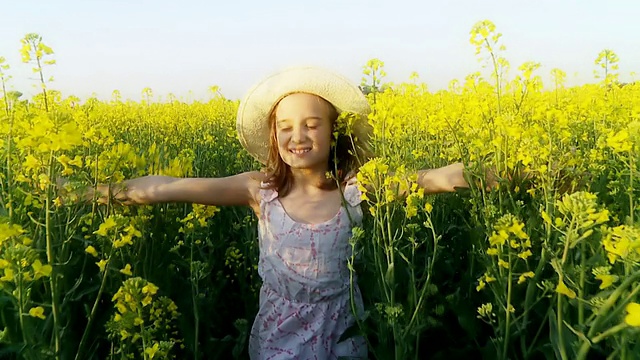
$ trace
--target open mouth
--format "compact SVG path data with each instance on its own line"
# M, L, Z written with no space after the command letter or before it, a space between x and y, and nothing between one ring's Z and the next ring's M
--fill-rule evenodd
M302 154L309 152L312 149L308 148L306 149L291 149L289 150L291 153L299 155Z

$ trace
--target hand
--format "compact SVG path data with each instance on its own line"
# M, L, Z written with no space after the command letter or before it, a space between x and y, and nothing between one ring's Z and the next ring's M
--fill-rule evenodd
M154 201L150 195L157 186L165 182L153 176L144 177L128 180L121 183L105 184L99 184L95 187L82 184L73 184L67 179L62 177L56 178L56 183L59 196L63 204L80 202L87 203L95 201L99 204L115 204L128 206L142 204L149 204Z

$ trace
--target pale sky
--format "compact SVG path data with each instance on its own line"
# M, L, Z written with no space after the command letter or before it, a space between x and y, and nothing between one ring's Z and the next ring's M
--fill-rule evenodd
M487 19L495 23L507 49L504 54L511 64L511 76L524 61L535 61L543 64L539 72L546 81L551 68L559 68L566 72L569 85L594 81L595 59L602 49L612 49L619 57L620 81L632 81L632 71L640 79L640 0L525 0L458 0L442 1L370 0L283 0L249 1L217 0L202 1L180 0L2 0L2 19L0 23L0 54L11 64L9 90L18 90L29 96L35 92L31 66L20 61L20 40L26 33L35 32L43 36L43 42L53 48L57 64L44 70L46 75L56 77L49 87L61 91L64 97L72 95L85 99L95 93L100 99L109 99L113 90L120 90L124 98L139 100L142 89L149 86L156 96L164 97L171 92L184 100L208 98L208 87L218 85L225 96L234 99L241 98L251 85L272 71L288 66L312 64L331 68L360 83L363 65L372 57L384 61L388 81L406 81L414 70L432 90L444 89L452 79L462 80L467 74L482 70L469 39L469 31L477 21Z

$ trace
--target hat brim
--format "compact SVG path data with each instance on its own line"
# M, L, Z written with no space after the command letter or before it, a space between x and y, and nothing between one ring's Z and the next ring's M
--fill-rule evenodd
M310 66L289 68L271 75L252 87L241 102L237 113L237 130L240 142L250 155L263 164L267 163L269 151L270 128L269 119L271 113L280 100L288 95L296 93L308 93L321 97L333 105L339 113L348 112L358 115L358 118L353 125L353 132L360 142L366 142L370 133L370 127L367 121L367 116L371 110L369 103L361 90L345 77L329 70Z

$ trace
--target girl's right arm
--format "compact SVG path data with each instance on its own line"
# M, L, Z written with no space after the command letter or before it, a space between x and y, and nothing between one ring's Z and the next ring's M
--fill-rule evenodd
M259 200L258 194L261 181L265 180L265 175L257 171L219 178L179 178L153 175L127 180L121 183L108 185L104 184L98 185L96 191L96 198L99 203L105 203L111 200L124 205L143 205L160 203L181 202L220 206L231 205L247 205L254 207ZM93 200L94 195L91 191L89 195Z

